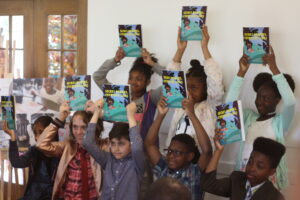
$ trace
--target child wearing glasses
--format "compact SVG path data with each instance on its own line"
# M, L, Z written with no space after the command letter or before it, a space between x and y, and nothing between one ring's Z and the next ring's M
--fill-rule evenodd
M166 157L161 154L157 145L158 136L160 127L163 120L168 111L168 109L165 97L162 97L158 103L157 107L158 111L157 117L150 128L145 140L145 146L151 162L154 166L154 173L157 178L164 177L169 177L177 179L189 189L192 195L192 199L195 200L203 199L203 194L200 188L200 182L201 174L207 166L212 155L212 147L208 136L205 130L195 114L194 107L195 102L192 97L183 100L182 104L183 108L190 119L195 129L198 142L201 149L201 157L194 140L189 134L178 134L173 137L169 146L165 151L166 153Z

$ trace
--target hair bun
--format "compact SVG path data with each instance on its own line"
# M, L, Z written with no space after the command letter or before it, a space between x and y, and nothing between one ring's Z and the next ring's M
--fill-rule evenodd
M200 61L196 59L192 59L190 62L190 64L192 67L193 68L203 67L200 62Z

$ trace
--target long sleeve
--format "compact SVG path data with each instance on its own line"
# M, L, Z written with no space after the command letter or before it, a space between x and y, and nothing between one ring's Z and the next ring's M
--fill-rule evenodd
M208 101L210 105L214 106L218 105L222 103L222 99L224 95L224 91L223 80L222 72L218 65L214 60L213 58L208 58L210 59L205 60L204 65L204 69L207 76L207 95L208 93L207 101Z
M104 151L100 149L98 145L96 143L95 138L96 124L94 123L89 123L88 126L87 131L84 137L83 146L96 161L97 162L101 165L102 168L105 168L110 153Z
M166 68L157 63L156 63L152 66L152 70L156 73L161 76L162 75L162 71Z
M226 104L227 102L231 102L237 100L239 97L242 85L243 85L244 79L244 78L237 76L235 76L231 84L228 92L225 99Z
M9 159L11 163L12 166L16 168L24 168L29 167L31 163L31 159L33 155L33 152L35 147L30 147L28 151L24 154L23 155L19 155L18 147L17 145L17 141L10 141L9 148Z
M129 129L129 134L131 145L131 151L132 157L136 165L140 175L142 176L143 172L144 172L145 162L145 156L143 148L143 141L138 131L138 127L136 126Z
M201 177L200 184L200 189L201 187L203 191L211 193L217 195L225 197L230 197L231 191L231 183L230 178L228 178L216 179L216 171L211 171L213 172L203 174Z
M279 75L275 75L272 77L275 82L280 93L283 101L283 109L280 115L279 115L281 119L283 127L283 132L286 133L294 117L295 113L295 108L296 100L292 90L291 89L288 83L283 74L277 74Z
M60 157L62 154L64 150L65 146L65 142L63 142L53 141L53 139L56 135L58 130L57 126L51 123L43 132L40 136L37 142L36 147L47 156L52 157Z
M93 73L93 78L98 87L102 90L102 85L105 84L110 84L110 82L106 78L109 71L114 69L117 65L118 67L118 63L115 62L114 58L113 58L105 61L98 69L98 70Z

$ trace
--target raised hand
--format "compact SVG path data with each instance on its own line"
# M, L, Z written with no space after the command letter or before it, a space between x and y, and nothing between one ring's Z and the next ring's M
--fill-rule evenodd
M94 113L94 112L96 108L95 104L92 100L88 100L85 105L85 111L88 112Z
M135 119L135 114L137 110L137 108L136 103L132 101L131 103L126 106L127 113L128 123L129 121L129 126L130 128L136 126L137 124L136 120Z
M125 57L125 53L123 49L120 47L118 47L118 49L116 53L114 58L115 62L119 62Z
M224 145L221 145L220 140L222 140L224 137L224 133L220 130L222 129L215 129L214 143L215 143L216 150L223 151L224 147Z
M246 54L242 54L244 55L240 58L239 63L239 71L237 75L241 77L244 77L249 68L250 64L249 63L249 58Z
M61 121L65 121L68 116L69 116L71 107L70 108L69 101L64 101L60 106L59 111L60 115L59 113L59 118Z
M9 129L8 126L8 122L7 121L3 121L2 127L3 125L3 131L10 136L12 141L15 141L16 140L16 136L14 130Z
M187 41L185 41L181 40L181 29L182 28L178 27L177 43L177 48L179 51L183 51L184 52L187 46Z
M274 75L279 74L280 72L278 68L276 63L276 59L274 51L271 45L270 44L269 53L270 54L266 54L262 59L263 59L263 65L268 65L270 69Z
M152 59L150 52L148 52L146 48L142 48L142 56L145 63L151 66L153 66L155 63Z
M194 108L195 103L194 100L191 95L187 95L190 97L183 99L182 104L182 106L185 111L187 115L187 116L192 117L190 116L195 115Z
M202 37L201 46L204 47L208 47L208 43L209 43L210 36L208 32L208 29L206 25L205 24L202 28Z
M157 108L160 115L164 115L168 112L169 108L167 106L167 98L163 96L162 95L159 101L158 100Z

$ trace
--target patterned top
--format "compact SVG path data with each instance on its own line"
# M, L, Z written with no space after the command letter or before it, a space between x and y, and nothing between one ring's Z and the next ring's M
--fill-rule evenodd
M169 169L168 166L167 161L165 157L162 157L156 165L153 170L154 174L157 178L164 177L168 177L176 179L186 186L191 192L192 194L192 200L199 200L203 199L203 193L201 189L200 191L200 182L201 172L200 168L197 164L193 164L191 163L187 168L183 169L177 171Z
M90 157L86 150L82 149L84 148L79 147L77 152L73 159L70 162L67 169L67 174L65 182L62 188L59 193L59 197L66 199L64 200L73 199L71 200L79 199L77 200L82 199L82 178L81 161L80 163L81 155L81 151L84 151L85 157L87 160L88 175L89 195L89 199L91 200L95 200L98 198L98 194L96 190L95 183L93 176L90 160Z

